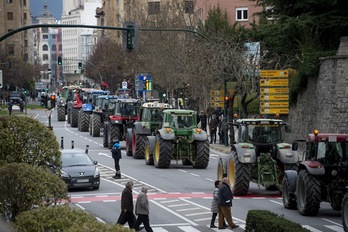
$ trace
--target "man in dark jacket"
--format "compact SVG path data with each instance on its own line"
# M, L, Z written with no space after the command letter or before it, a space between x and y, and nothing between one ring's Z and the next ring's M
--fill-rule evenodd
M200 116L199 114L201 125L201 129L205 131L207 131L207 115L203 112L205 111L201 111Z
M121 203L121 213L118 219L117 224L119 224L124 225L127 221L129 226L132 230L134 228L135 220L133 200L132 190L133 186L133 182L132 181L128 181L123 191L122 190Z
M222 179L222 182L219 188L218 197L219 218L218 219L219 225L218 229L224 229L224 223L225 217L227 222L231 229L239 227L238 225L234 224L233 220L232 219L231 211L233 196L229 183L229 179L226 177Z
M119 179L121 178L121 174L119 162L121 158L121 151L120 149L121 147L118 140L115 140L111 150L112 156L113 160L114 158L115 171L116 173L114 177L112 178Z

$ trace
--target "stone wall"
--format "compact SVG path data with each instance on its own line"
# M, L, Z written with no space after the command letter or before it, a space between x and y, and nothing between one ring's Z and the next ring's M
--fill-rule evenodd
M322 58L318 77L309 78L306 90L298 94L298 100L295 106L290 107L288 118L285 120L292 126L292 134L285 134L285 141L290 142L291 143L293 139L301 139L307 134L313 132L314 129L318 129L319 132L334 133L348 133L348 37L342 37L339 48L335 56Z

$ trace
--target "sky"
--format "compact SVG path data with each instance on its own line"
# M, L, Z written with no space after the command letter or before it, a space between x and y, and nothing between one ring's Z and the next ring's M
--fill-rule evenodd
M35 17L42 13L44 8L44 4L46 1L48 8L48 10L52 13L54 18L57 19L61 19L62 9L62 0L30 0L30 7L31 15Z

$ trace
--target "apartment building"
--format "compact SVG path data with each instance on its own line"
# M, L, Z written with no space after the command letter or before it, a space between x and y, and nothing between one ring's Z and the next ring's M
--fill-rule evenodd
M56 28L40 27L35 30L34 39L35 49L33 51L38 62L42 67L40 81L49 85L57 87L62 79L63 78L62 73L61 67L57 65L57 57L61 55L62 51L61 36L61 28ZM34 19L34 24L59 24L60 22L55 19L52 14L48 9L47 3L44 3L43 10L35 20Z
M3 35L15 29L22 27L27 26L32 24L32 19L30 13L29 5L30 1L28 0L2 0L0 3L0 34ZM5 52L7 57L11 58L21 58L25 61L32 63L34 63L34 59L33 55L29 52L31 47L33 46L33 36L31 30L27 30L15 34L1 42L1 46Z
M94 48L97 43L97 30L92 28L80 28L70 27L68 28L62 28L62 45L63 49L62 53L63 59L63 73L65 81L84 81L86 79L78 67L78 63L81 62L86 66L86 61L93 51ZM95 12L97 8L102 6L102 0L63 0L62 24L89 25L97 25L97 19L95 16Z

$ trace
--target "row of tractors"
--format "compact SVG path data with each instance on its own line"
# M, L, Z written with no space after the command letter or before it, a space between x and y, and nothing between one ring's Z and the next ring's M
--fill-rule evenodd
M220 156L217 169L217 176L220 181L224 176L229 178L233 194L237 196L247 195L250 182L255 182L258 186L262 186L269 190L279 190L283 198L283 206L287 209L297 209L301 215L314 216L318 214L321 202L329 202L333 210L342 210L342 221L344 230L348 232L348 134L336 134L320 133L316 130L312 133L307 135L305 139L294 140L292 144L283 143L282 132L291 132L290 127L280 119L254 118L250 119L235 119L230 125L233 131L235 141L231 146L231 153Z
M196 168L205 168L208 166L210 149L206 132L197 127L197 116L195 111L187 110L173 109L172 106L166 103L152 102L143 102L138 99L125 99L112 95L107 91L92 89L86 89L73 86L62 88L61 100L59 99L57 107L58 121L63 121L67 120L71 127L77 127L79 131L88 132L94 137L98 137L103 136L103 146L110 149L115 140L121 141L125 141L127 155L131 156L135 159L145 159L146 165L153 165L157 168L168 168L174 159L177 163L181 161L183 165L191 165Z

